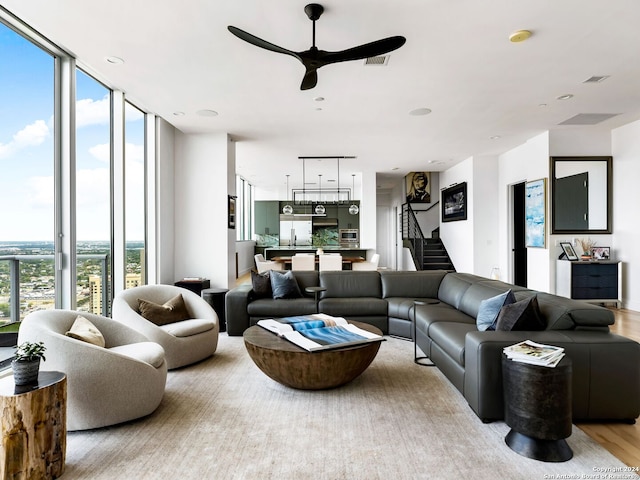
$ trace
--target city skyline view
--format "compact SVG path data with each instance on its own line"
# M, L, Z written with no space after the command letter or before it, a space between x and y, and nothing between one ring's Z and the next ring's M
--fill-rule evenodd
M4 206L0 241L54 241L54 57L0 23L0 172L0 200ZM110 91L78 68L76 78L76 211L77 223L76 238L80 241L102 241L111 239L109 212L110 198ZM136 107L125 103L125 198L135 200L127 203L126 218L126 240L144 240L144 116Z

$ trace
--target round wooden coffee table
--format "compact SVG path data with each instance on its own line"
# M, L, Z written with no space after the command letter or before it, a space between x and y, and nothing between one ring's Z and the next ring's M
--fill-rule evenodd
M305 350L259 326L253 326L246 330L243 335L246 348L253 361L267 376L284 385L297 389L314 390L334 388L348 383L364 372L374 359L379 349L381 342L377 341L343 348L311 352ZM382 331L371 325L355 321L351 323L362 329L381 335Z

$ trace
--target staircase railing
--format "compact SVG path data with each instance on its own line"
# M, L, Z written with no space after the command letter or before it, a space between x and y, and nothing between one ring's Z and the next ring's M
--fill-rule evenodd
M424 268L424 252L425 238L417 219L414 211L409 203L402 204L402 236L404 244L408 247L411 253L417 269L422 271Z

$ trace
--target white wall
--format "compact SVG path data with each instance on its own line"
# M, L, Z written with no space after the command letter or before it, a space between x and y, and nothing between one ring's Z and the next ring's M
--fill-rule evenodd
M376 235L377 237L377 210L376 179L375 172L362 173L362 188L361 195L359 220L360 238L360 248L377 249Z
M474 194L475 183L473 179L473 158L470 158L440 173L440 190L445 189L452 185L467 182L467 220L441 223L440 236L456 270L462 272L474 273L475 252L474 241L474 202L478 200Z
M504 154L500 155L498 161L498 197L497 201L498 211L498 239L499 265L502 279L513 284L513 267L512 211L511 186L526 181L531 181L549 177L549 133L545 132L529 140L525 143ZM527 284L528 288L551 293L551 261L547 242L547 248L527 248ZM547 206L549 196L547 187Z
M640 120L614 130L612 134L613 178L613 229L612 258L623 261L623 284L622 293L623 303L625 307L636 311L640 311L640 251L638 244L640 225L640 189L637 182L640 177Z
M499 264L498 245L498 218L495 207L498 201L498 158L494 156L473 157L473 195L471 205L473 212L473 226L474 232L473 241L475 250L473 273L485 277L489 277L493 268Z
M212 287L228 288L235 284L235 230L228 229L227 206L227 195L235 195L235 145L226 134L187 134L177 131L175 137L175 230L174 281L187 276L209 277Z
M157 252L156 265L158 282L164 284L173 284L176 280L174 260L174 233L175 229L174 220L174 169L175 157L174 153L175 145L175 128L164 120L158 117L156 138L157 148L157 168L156 172L157 180L156 197L157 207L156 211L157 243Z

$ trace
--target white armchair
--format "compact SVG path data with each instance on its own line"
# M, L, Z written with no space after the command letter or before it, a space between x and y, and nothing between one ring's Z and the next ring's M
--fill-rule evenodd
M163 347L165 351L168 369L174 369L197 362L214 354L217 348L219 329L219 323L217 315L213 309L203 298L187 289L171 285L145 285L132 288L119 292L114 298L112 308L112 318L132 328ZM182 294L187 309L191 319L180 321L159 326L143 317L139 312L138 298L161 305L178 295Z
M379 262L380 255L376 253L376 254L372 255L371 259L369 261L361 262L354 262L352 265L352 270L357 271L362 271L377 270Z
M22 322L18 337L18 344L25 341L44 342L46 349L46 360L41 365L41 370L64 372L67 377L67 429L71 431L97 428L124 422L151 414L159 406L164 393L167 374L167 365L162 347L156 343L150 342L141 334L109 318L82 312L67 310L42 310L28 314ZM87 319L99 330L105 340L105 348L65 335L79 315Z
M266 260L262 254L255 254L254 257L258 273L262 273L269 270L284 270L284 263L270 260Z

